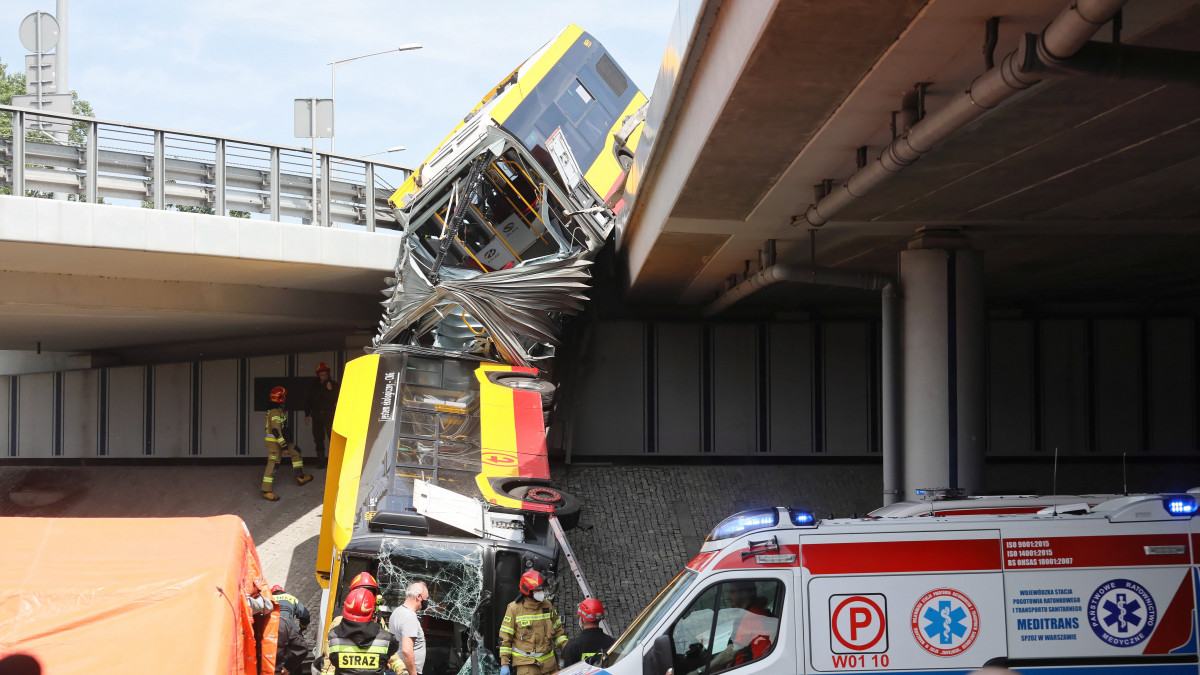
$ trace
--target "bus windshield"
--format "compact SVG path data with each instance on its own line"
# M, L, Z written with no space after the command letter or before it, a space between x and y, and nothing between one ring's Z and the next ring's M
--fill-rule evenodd
M645 640L647 632L659 623L659 619L675 605L675 601L689 590L699 576L695 572L685 569L658 595L608 651L603 665L607 667L616 663Z

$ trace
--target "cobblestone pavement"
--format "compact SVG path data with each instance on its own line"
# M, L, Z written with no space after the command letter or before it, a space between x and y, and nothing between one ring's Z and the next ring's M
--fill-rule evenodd
M565 490L581 498L584 508L579 527L567 534L595 594L605 603L609 628L616 634L623 630L698 551L705 536L721 520L737 511L768 506L793 506L814 510L820 517L858 515L879 506L882 487L879 465L845 465L729 466L562 466L553 471L556 482ZM563 561L555 604L572 636L575 632L574 613L582 596Z

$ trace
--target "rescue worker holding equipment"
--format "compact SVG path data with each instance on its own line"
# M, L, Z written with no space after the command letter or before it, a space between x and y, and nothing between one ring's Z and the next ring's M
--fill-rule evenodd
M345 675L381 675L389 670L396 670L399 665L399 641L375 620L376 596L367 588L356 588L348 594L343 604L342 621L330 628L328 635L328 662L321 670L322 674Z
M567 641L560 618L552 604L545 599L544 578L537 570L529 570L521 576L519 585L521 596L508 605L505 616L499 630L500 675L543 675L555 672L559 668L553 651L563 648Z
M594 655L605 651L614 643L614 639L603 631L599 624L604 618L604 605L596 598L587 598L580 603L577 610L578 622L581 633L568 641L562 651L559 667L563 668L585 660Z
M303 463L299 450L287 442L285 430L287 415L284 406L287 394L286 389L281 386L275 386L268 395L273 406L266 412L265 436L264 440L268 451L268 461L263 477L261 489L264 498L270 501L278 501L279 497L273 492L274 480L274 471L283 454L290 456L297 483L303 485L311 481L313 477L304 472Z

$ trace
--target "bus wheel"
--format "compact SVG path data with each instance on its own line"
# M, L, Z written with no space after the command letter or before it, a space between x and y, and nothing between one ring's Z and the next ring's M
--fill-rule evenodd
M533 374L513 371L490 371L488 375L489 380L496 384L515 390L538 392L542 399L543 408L548 410L553 400L556 390L556 385Z
M560 490L543 485L515 485L507 489L509 496L527 502L553 506L563 528L567 530L574 528L578 524L581 507L580 501L574 496Z

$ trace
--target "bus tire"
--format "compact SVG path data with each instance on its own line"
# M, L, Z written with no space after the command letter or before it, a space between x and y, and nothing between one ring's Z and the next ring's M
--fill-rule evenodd
M541 397L543 410L549 410L556 392L556 386L552 383L539 377L535 374L513 371L490 371L487 379L496 384L513 390L526 391L536 391Z
M570 494L551 486L540 484L528 484L520 483L505 487L506 494L514 498L526 502L555 506L555 512L564 530L571 530L578 524L581 510L581 503L579 499Z

